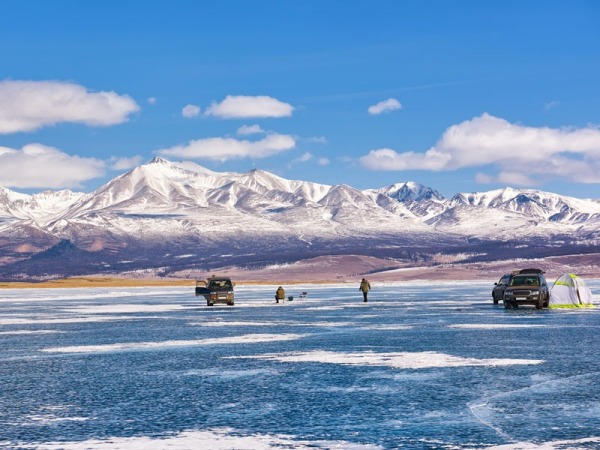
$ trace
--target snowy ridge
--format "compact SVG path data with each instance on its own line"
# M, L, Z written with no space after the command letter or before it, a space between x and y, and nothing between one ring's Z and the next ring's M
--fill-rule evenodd
M508 188L478 193L460 193L447 200L436 190L413 182L397 183L387 187L362 191L347 185L328 186L315 183L285 179L257 168L247 173L214 172L190 162L174 163L157 157L148 164L142 165L112 180L94 192L85 194L68 191L47 191L33 195L20 194L0 187L0 211L16 219L32 220L41 226L60 219L84 218L92 213L115 214L191 214L207 208L215 208L241 211L253 215L280 213L296 208L303 209L314 208L324 210L324 215L333 218L353 212L362 211L363 215L373 214L377 217L409 218L431 226L455 224L461 210L495 213L499 210L510 214L511 219L527 222L531 220L571 224L600 219L600 202L596 200L584 200L529 189L521 190ZM366 228L374 228L374 223L361 223ZM466 224L477 228L478 223Z
M182 260L196 261L198 254L205 255L204 260L214 260L215 255L232 255L230 263L243 264L253 261L275 262L282 258L287 261L329 254L363 254L381 257L424 260L441 251L487 255L499 240L507 250L523 246L522 241L536 240L536 247L574 246L578 248L600 245L600 202L563 196L535 190L507 188L478 193L460 193L447 200L435 189L412 182L405 182L378 189L359 190L347 185L331 186L297 180L289 180L259 169L244 173L214 172L192 162L174 163L161 158L155 159L113 179L95 191L87 194L68 191L46 191L31 196L0 187L0 227L6 240L0 242L0 265L24 259L65 240L75 245L45 256L58 258L64 251L110 252L98 262L100 271L125 266L124 260L138 267L163 261L163 265L183 264ZM466 250L465 244L474 241L478 248ZM72 259L91 258L85 253ZM15 273L30 270L14 268ZM242 254L245 262L235 259Z

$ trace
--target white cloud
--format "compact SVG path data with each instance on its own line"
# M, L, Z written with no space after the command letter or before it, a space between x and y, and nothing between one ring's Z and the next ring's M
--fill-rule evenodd
M200 112L200 107L195 105L189 104L182 108L182 109L181 113L184 118L192 118L198 116Z
M0 186L20 188L50 188L54 189L80 187L83 182L104 175L105 162L94 158L87 158L69 155L55 148L37 144L29 144L19 150L0 146Z
M227 119L238 118L270 118L288 117L292 115L293 107L289 104L268 96L233 96L229 95L220 103L213 102L205 111L205 115L219 117Z
M385 148L371 151L368 155L361 157L360 161L366 167L375 170L431 170L435 171L444 170L447 162L451 157L438 151L431 149L424 154L410 151L403 153L398 153L394 150Z
M372 115L378 115L384 113L386 113L403 108L401 104L397 99L391 98L373 105L368 108L368 113Z
M222 162L233 159L248 158L265 158L291 149L295 147L295 141L291 136L287 135L271 134L258 141L239 140L231 138L210 138L191 141L187 144L160 150L156 153L166 156L171 156L194 159L205 159L218 161Z
M121 157L114 157L109 160L111 165L111 169L116 171L127 170L131 169L140 165L142 161L142 157L138 155L139 156L134 156L129 158Z
M147 98L147 103L151 105L157 104L156 103L157 99L154 97L151 97Z
M306 152L298 158L297 158L293 161L300 162L307 162L313 159L315 157L311 154L312 153Z
M128 116L141 108L127 95L119 95L113 92L89 92L85 87L72 83L53 81L0 81L0 134L5 134L30 131L63 122L82 123L93 126L107 126L122 123L128 120Z
M295 165L301 163L305 163L315 158L314 157L310 152L305 152L300 156L294 159L289 163L287 165L288 168L292 168Z
M264 131L259 125L255 124L256 125L244 125L238 128L237 133L239 135L244 135L259 134L264 133Z
M527 185L547 176L558 176L578 182L593 183L600 183L600 131L597 127L575 128L565 128L529 127L512 123L485 113L480 116L453 126L447 129L435 146L423 153L419 153L411 151L400 153L388 148L374 150L360 159L362 165L373 170L422 170L441 171L492 165L499 169L498 181ZM493 178L479 174L478 179L490 182Z
M318 158L317 163L322 166L328 165L330 162L330 160L326 158L322 157L320 158Z

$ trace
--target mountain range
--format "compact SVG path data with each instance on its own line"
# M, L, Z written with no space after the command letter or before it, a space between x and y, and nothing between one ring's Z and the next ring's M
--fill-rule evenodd
M600 200L574 198L536 190L507 188L477 193L462 193L446 198L434 189L414 182L404 182L377 189L359 190L347 185L328 185L288 179L257 169L245 173L215 172L191 162L178 163L157 158L117 177L93 192L49 191L28 195L0 187L0 280L37 279L77 275L128 273L170 276L185 272L208 271L224 267L257 268L330 255L361 255L417 265L456 261L466 262L596 253L600 245Z

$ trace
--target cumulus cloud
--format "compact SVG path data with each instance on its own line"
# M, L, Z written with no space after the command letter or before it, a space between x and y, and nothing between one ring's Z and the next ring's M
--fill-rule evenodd
M264 131L259 125L255 124L256 125L244 125L238 128L237 133L239 135L244 135L259 134L264 133Z
M20 149L14 149L0 146L0 186L19 188L48 188L55 189L80 187L83 182L104 175L105 162L94 158L87 158L69 155L55 148L37 144L29 144Z
M305 152L300 156L294 159L288 164L288 168L292 168L294 165L306 163L311 161L315 161L319 165L324 166L330 163L329 159L322 157L317 158L313 154L309 152Z
M128 120L128 116L140 109L136 102L128 96L116 94L115 92L90 92L85 87L72 83L53 81L0 81L0 134L5 134L30 131L63 122L80 123L92 126L107 126L122 123Z
M205 111L205 115L218 117L227 119L240 118L273 118L288 117L292 115L293 107L289 104L268 96L233 96L229 95L220 103L213 102Z
M386 113L403 108L401 104L397 99L391 98L373 105L368 108L368 113L371 115L378 115L384 113Z
M192 118L198 116L200 112L200 107L196 105L189 104L182 108L182 109L181 113L184 118Z
M223 162L233 159L250 158L265 158L291 149L295 147L295 139L288 135L271 134L258 141L240 140L232 138L210 138L190 141L188 144L176 146L166 149L161 149L157 153L164 156L170 156L193 159L205 159Z
M301 163L305 163L310 161L315 158L314 157L310 152L305 152L300 156L292 160L286 167L291 168L295 165Z
M157 104L156 103L157 99L154 97L151 97L147 98L147 103L151 105Z
M294 160L294 161L299 162L307 162L313 159L314 157L310 152L306 152L303 154Z
M499 173L495 176L479 174L477 180L490 182L494 180L512 184L529 185L546 176L557 176L584 183L600 183L600 131L597 127L567 128L530 127L512 123L485 113L480 116L452 126L446 130L436 145L423 153L411 151L399 152L388 148L373 150L360 159L361 165L374 170L420 170L443 171L486 166L495 166Z

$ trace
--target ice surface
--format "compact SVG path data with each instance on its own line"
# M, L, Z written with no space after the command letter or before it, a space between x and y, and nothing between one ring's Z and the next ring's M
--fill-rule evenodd
M600 346L600 308L571 312L522 308L507 310L491 301L492 282L429 283L378 283L366 305L354 284L286 286L290 292L309 291L310 296L275 306L272 296L275 286L236 286L236 306L209 307L188 288L36 289L2 291L0 333L0 449L198 449L479 449L600 449L600 362L597 350ZM589 281L593 293L599 292L600 280Z

